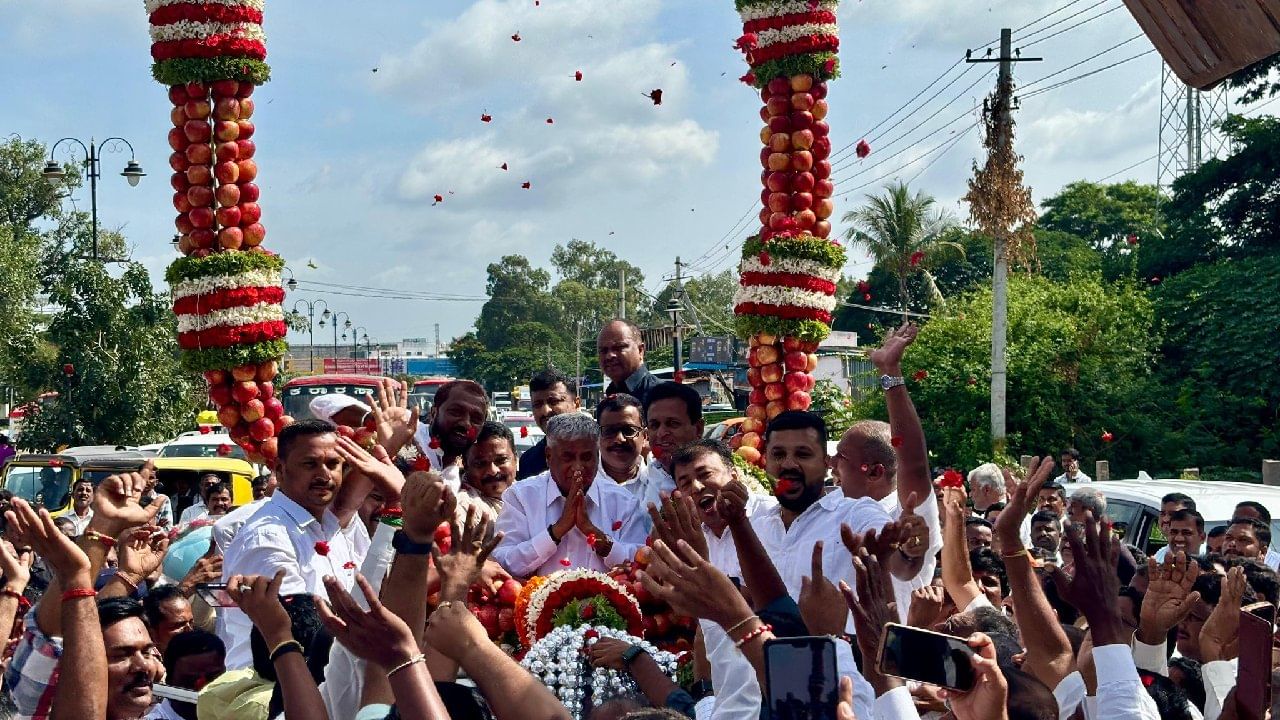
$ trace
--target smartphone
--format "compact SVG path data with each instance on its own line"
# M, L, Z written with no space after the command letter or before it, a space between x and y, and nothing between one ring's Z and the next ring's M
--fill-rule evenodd
M223 583L200 583L195 586L197 594L211 607L219 608L222 607L238 607L238 604L232 599L227 591L227 584Z
M839 698L839 676L837 670L835 642L831 637L786 637L767 641L764 646L766 677L766 700L772 720L826 720L835 717Z
M187 689L159 683L152 684L152 694L157 698L186 703L193 705L197 703L199 695L197 691Z
M885 627L879 650L879 669L883 674L964 692L970 691L976 683L976 675L971 662L974 652L967 644L965 639L903 625L889 623Z
M1263 720L1271 706L1271 678L1272 642L1276 607L1263 601L1241 609L1239 632L1239 652L1236 693L1237 715L1240 720Z

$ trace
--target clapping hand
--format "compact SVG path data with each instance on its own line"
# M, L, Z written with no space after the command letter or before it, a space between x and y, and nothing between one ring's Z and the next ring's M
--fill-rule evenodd
M351 473L364 476L382 493L387 503L394 505L400 501L405 480L403 475L392 463L386 449L380 446L374 446L372 453L366 450L349 437L337 436L336 449L344 464L351 468ZM352 478L348 477L346 482L350 482Z
M486 541L491 525L489 519L474 506L468 508L464 526L460 530L455 519L450 522L452 541L450 552L442 555L434 544L431 549L431 556L441 577L440 599L459 601L465 600L469 588L478 578L487 558L503 537L501 533L495 534Z
M878 653L885 624L898 622L898 615L890 605L893 596L892 582L887 571L875 556L863 548L853 558L858 591L857 597L847 583L841 581L840 590L848 610L852 612L859 650L864 658L875 658ZM876 662L864 663L864 674L879 694L900 685L900 681L881 675Z
M731 527L747 521L746 507L749 497L749 492L746 486L737 476L720 490L716 502L717 511L720 517Z
M127 529L117 538L118 570L124 579L136 587L140 582L152 576L161 565L170 543L169 535L153 525Z
M680 540L685 540L702 557L708 557L708 544L702 529L702 524L697 515L697 509L691 496L676 490L665 503L661 512L651 502L648 506L648 512L653 521L653 532L655 539L663 540L669 547L673 546Z
M705 558L698 555L688 543L679 540L675 549L671 548L661 541L653 543L653 555L649 565L639 573L640 581L653 596L669 604L678 614L706 619L726 627L754 613L725 574L710 564Z
M15 497L12 501L12 509L5 513L8 524L7 535L19 546L31 546L55 572L64 589L92 587L89 558L73 541L59 530L47 510L41 509L37 512L25 500Z
M419 408L408 408L408 393L394 385L391 380L383 378L380 391L372 403L371 414L374 420L379 445L390 455L394 455L413 438L417 430L419 418Z
M363 610L332 575L324 580L329 599L328 603L320 603L318 607L320 619L336 640L358 657L374 663L385 669L400 666L418 654L418 646L407 624L381 604L374 590L362 575L357 574L356 581L368 603L369 611Z
M154 462L148 459L139 471L112 475L101 482L95 490L92 502L93 517L88 529L114 539L129 528L151 525L167 499L166 495L156 495L147 506L140 505L140 501L155 472Z
M878 558L881 564L887 566L892 555L900 549L901 543L906 536L906 529L898 523L890 522L878 530L872 528L862 535L855 534L847 524L841 524L841 538L843 543L852 557L857 557L860 550L865 547L868 552Z
M444 482L440 473L412 472L406 479L402 493L401 501L403 513L403 530L413 543L424 544L433 542L435 532L441 523L454 517L456 506L456 497Z
M823 541L814 542L812 551L810 575L802 577L802 585L798 601L799 612L804 623L811 635L839 635L843 633L847 624L848 612L844 605L841 593L826 577L823 566Z

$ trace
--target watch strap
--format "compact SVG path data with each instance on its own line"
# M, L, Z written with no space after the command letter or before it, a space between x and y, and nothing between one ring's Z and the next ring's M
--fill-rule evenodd
M880 379L881 388L886 391L896 387L902 386L906 384L905 378L902 376L898 376L882 375Z
M621 658L624 666L629 667L639 655L645 652L644 648L639 645L633 644L623 651Z
M398 529L393 535L392 546L397 554L412 555L429 555L433 546L431 542L425 543L417 543L410 539L406 532L402 529Z

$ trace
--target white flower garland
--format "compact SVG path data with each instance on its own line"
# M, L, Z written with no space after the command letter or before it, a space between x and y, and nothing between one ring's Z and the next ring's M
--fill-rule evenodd
M734 295L733 304L737 305L746 302L769 305L819 309L830 312L835 308L836 301L834 295L830 295L798 288L774 286L741 286Z
M211 4L225 5L231 7L246 7L261 11L264 6L264 0L145 0L145 9L148 15L162 7L179 4Z
M201 22L186 20L181 20L172 23L150 26L150 35L153 42L160 42L184 40L200 40L216 35L233 35L261 42L265 41L265 35L260 24L240 22L234 23Z
M807 0L785 0L766 5L753 5L742 9L739 13L741 19L744 23L756 20L787 15L808 13L820 10L835 12L838 5L838 0L820 0L816 8Z
M641 612L639 605L630 591L607 575L593 570L579 568L555 572L541 585L531 595L526 606L525 618L516 620L524 622L529 638L537 638L537 620L542 614L546 601L552 593L566 583L591 578L620 593L632 603L637 613Z
M767 266L762 263L758 256L752 256L743 259L740 265L740 272L769 273L778 273L808 275L832 282L839 282L841 275L840 268L832 268L819 262L805 259L785 258L772 257Z
M838 25L831 23L806 23L793 25L778 29L770 29L759 31L757 37L756 48L762 48L777 44L795 41L801 38L813 35L838 37L839 33Z
M171 293L175 301L189 296L210 294L217 291L248 287L260 287L279 286L281 282L281 273L264 270L251 270L243 273L231 275L216 275L186 280L171 286Z
M217 327L246 325L256 323L283 320L283 311L281 305L274 303L259 303L254 305L216 310L203 314L181 314L177 316L178 333L206 330Z
M596 643L598 638L586 638L586 632L591 629L599 637L611 638L642 647L658 664L666 675L674 680L678 662L677 657L671 653L658 650L650 643L621 631L605 627L578 627L559 627L533 645L520 664L555 693L575 720L586 717L593 708L613 698L639 692L639 688L629 673L603 668L593 668L584 654L584 647Z

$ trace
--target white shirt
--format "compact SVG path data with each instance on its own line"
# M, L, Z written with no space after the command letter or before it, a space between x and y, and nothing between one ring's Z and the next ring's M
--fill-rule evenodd
M1058 704L1060 720L1069 720L1084 701L1087 694L1087 689L1080 671L1074 671L1063 679L1053 690L1054 697Z
M741 578L742 574L734 540L731 532L727 527L719 537L704 525L703 532L708 544L708 562L728 576ZM771 495L757 494L749 494L745 510L748 518L778 506L776 498Z
M1264 561L1271 569L1280 572L1280 553L1271 547L1268 548Z
M349 591L354 584L355 570L363 561L371 542L365 526L354 517L346 530L341 528L337 517L328 509L319 521L282 491L277 491L237 533L224 554L223 583L235 575L259 575L269 578L282 568L286 573L279 592L283 595L308 593L327 599L323 578L331 574ZM239 669L253 665L249 637L252 624L243 613L225 607L224 641L228 647L226 665L228 669ZM324 555L316 545L327 542L328 552Z
M1076 474L1072 477L1068 477L1067 473L1062 474L1056 478L1056 482L1061 484L1080 483L1091 483L1094 481L1081 470L1077 470Z
M841 524L847 524L854 534L862 534L872 529L879 530L891 521L891 517L878 502L869 498L849 499L836 491L827 494L794 519L788 530L783 524L780 505L771 506L749 518L766 552L772 560L790 595L798 600L803 578L811 574L813 545L818 541L823 541L823 568L827 578L836 584L843 580L856 591L856 579L851 556L841 540ZM847 626L849 634L854 632L851 615Z
M1161 720L1158 708L1140 680L1129 645L1113 644L1094 648L1093 655L1098 683L1096 693L1096 710L1091 708L1092 703L1086 702L1086 717L1101 720Z
M575 527L565 534L558 546L547 531L562 515L566 500L550 474L550 470L511 485L503 495L503 508L498 518L497 531L505 534L492 556L510 573L520 578L550 574L567 568L586 568L604 572L613 566L632 558L639 547L645 544L647 533L644 526L645 514L634 494L613 482L593 482L585 495L587 516L594 525L610 536L614 543L607 557L601 558L589 544L587 538Z
M461 466L458 462L445 467L443 451L440 447L432 448L431 443L430 426L426 423L420 422L415 432L414 441L418 446L420 452L426 457L430 464L430 469L441 474L447 486L457 495L461 487Z
M640 503L641 509L646 512L646 518L652 521L647 515L648 504L652 504L656 507L661 508L664 494L668 496L675 490L676 486L674 479L668 473L661 463L653 462L642 468L636 478L620 485L635 494Z
M182 511L177 525L181 527L185 526L194 521L208 516L208 512L205 503L201 497L197 497L194 503Z
M910 607L913 591L931 584L937 563L937 554L943 544L936 496L931 492L926 494L924 500L916 509L916 514L922 518L929 530L928 543L923 559L922 567L915 577L907 582L891 576L894 595L900 621L905 622ZM896 523L903 513L898 492L895 490L878 502Z
M74 535L83 535L94 515L92 508L88 509L86 515L82 517L78 515L72 506L58 516L68 518L74 523Z
M266 504L270 497L266 497L235 509L225 515L213 524L212 536L220 552L225 554L232 541L239 530L245 524Z
M144 720L184 720L173 707L170 700L166 699L152 707L150 712L145 716Z

